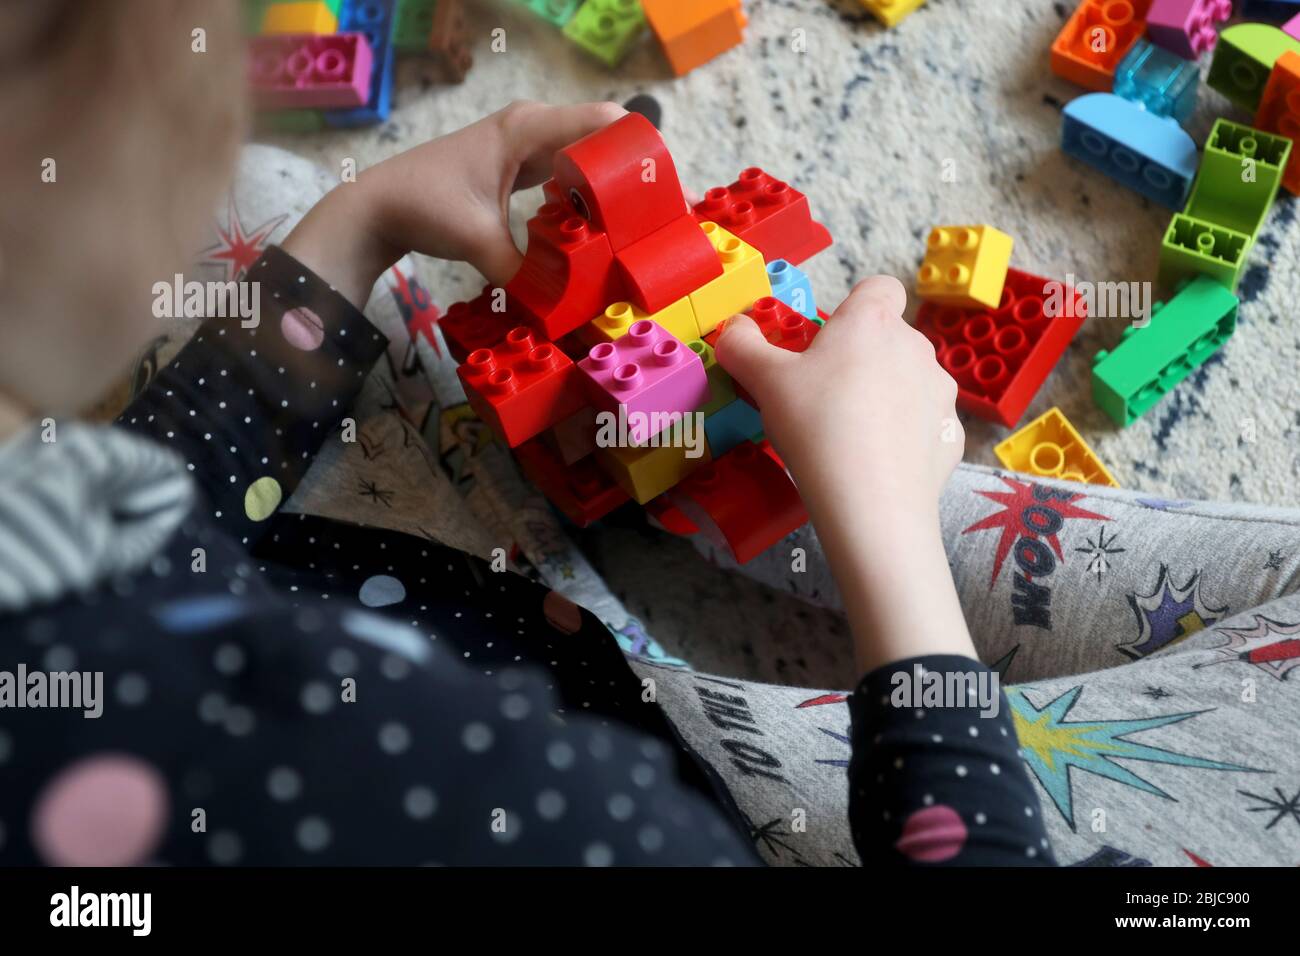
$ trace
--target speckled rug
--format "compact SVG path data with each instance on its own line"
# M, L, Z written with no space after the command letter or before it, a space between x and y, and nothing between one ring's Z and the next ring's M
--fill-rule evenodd
M683 79L673 79L650 42L613 73L587 60L550 26L509 5L482 0L473 12L476 65L464 87L437 87L420 61L407 58L399 71L394 116L380 129L272 139L335 170L346 156L364 166L521 98L564 102L652 93L664 106L663 130L685 181L698 191L731 181L743 166L760 165L803 188L837 243L806 265L821 304L834 306L858 277L885 271L911 279L932 224L990 222L1016 237L1013 265L1041 276L1099 281L1153 281L1160 238L1171 214L1064 156L1059 149L1061 107L1082 91L1050 74L1048 47L1075 4L1048 0L932 0L897 28L885 31L853 0L750 0L747 44ZM1261 236L1242 286L1239 330L1224 349L1145 417L1121 432L1095 407L1090 396L1089 359L1120 338L1120 320L1088 321L1025 418L1058 404L1124 485L1164 496L1293 504L1300 467L1300 335L1295 327L1300 287L1300 234L1295 201L1284 193ZM664 644L697 667L780 683L827 686L851 680L843 621L702 564L688 545L622 528L588 534L583 541L615 589ZM452 302L478 290L482 281L465 267L430 262L428 276L439 302ZM992 447L1008 430L972 419L968 424L967 460L995 464ZM1218 115L1250 121L1205 87L1190 132L1201 143ZM506 28L506 52L491 53L487 38L494 27ZM523 195L516 203L519 225L538 204L537 195Z

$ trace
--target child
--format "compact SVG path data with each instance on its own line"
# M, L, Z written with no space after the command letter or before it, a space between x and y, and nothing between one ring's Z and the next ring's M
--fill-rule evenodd
M609 104L554 108L522 103L372 168L330 194L248 271L260 287L260 323L211 317L111 428L79 424L72 416L101 393L144 337L145 291L175 272L237 142L237 110L214 119L198 91L212 88L235 40L232 26L180 4L170 12L72 3L58 15L6 5L6 70L35 72L5 165L4 283L0 469L0 657L10 677L0 749L0 859L7 863L754 863L757 858L729 792L680 742L599 621L551 592L420 538L277 510L345 415L386 343L360 312L377 278L407 250L473 263L492 283L505 284L521 262L506 225L509 193L546 180L553 153L623 114ZM894 279L867 280L837 313L825 347L792 364L740 323L722 338L724 359L774 408L826 375L849 381L839 427L864 460L887 446L902 465L879 490L898 501L888 523L860 519L851 457L828 469L791 419L769 416L770 432L800 480L843 582L863 671L856 792L886 791L868 782L891 748L904 747L896 710L875 701L895 662L921 655L930 667L978 668L950 583L941 602L912 582L948 580L934 502L961 449L936 439L955 392L925 341L902 322L903 292ZM989 841L970 841L965 861L1019 859L1042 827L1010 812ZM1034 802L1010 738L987 733L978 746L1007 765L1004 804ZM906 564L871 568L872 541L908 526L919 542ZM887 428L862 440L848 423L854 403L879 401L895 409ZM419 586L397 620L362 608L396 602L365 590L395 586L386 569ZM933 623L901 641L880 623L922 598ZM869 860L884 847L880 818L862 807L856 839ZM130 59L177 80L164 92L135 87ZM105 82L85 87L81 56L97 37ZM921 754L892 787L919 787L936 761ZM87 124L53 124L75 90ZM877 381L853 355L881 356L894 384ZM205 23L207 52L191 52L191 26ZM76 263L77 282L55 280L58 261ZM59 686L54 671L87 675L79 687Z
M379 275L408 250L471 263L498 286L519 266L505 215L511 191L544 182L555 150L618 119L622 110L604 103L555 108L523 103L378 165L333 191L248 270L261 289L259 324L211 317L111 428L78 424L74 414L102 392L141 340L155 282L170 279L222 180L211 170L233 155L239 111L203 112L238 80L221 76L237 33L193 3L169 11L70 2L56 15L4 6L2 68L32 75L0 169L8 214L0 228L0 329L0 671L13 675L0 742L0 863L357 863L744 864L758 862L747 802L771 778L716 769L685 742L699 736L652 701L601 622L554 593L426 539L281 509L328 436L341 426L386 342L360 311ZM854 849L867 865L1054 863L1039 798L1017 753L1017 722L1036 733L1025 745L1039 783L1043 727L1014 720L1010 703L897 695L925 673L985 684L948 563L952 488L977 480L967 471L949 483L963 446L953 407L955 388L926 341L903 321L904 291L895 279L862 281L802 356L771 348L744 317L727 323L718 358L764 407L764 427L798 482L852 629L862 681L848 700L852 718L848 816ZM165 91L132 87L131 61L177 78ZM48 674L83 673L81 709L44 709L74 691ZM91 44L104 82L76 82ZM206 23L207 53L190 54L193 23ZM77 282L59 281L53 263L76 263ZM1040 483L1038 501L1078 496ZM57 179L39 182L44 159L56 160ZM84 114L87 124L52 123L48 118Z

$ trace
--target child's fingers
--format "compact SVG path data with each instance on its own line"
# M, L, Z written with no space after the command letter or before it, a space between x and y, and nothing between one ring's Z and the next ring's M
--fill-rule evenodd
M502 115L508 152L520 168L513 188L517 190L539 185L551 176L554 156L557 151L614 122L627 114L627 110L613 102L594 102L569 106L553 107L535 103L518 103L506 108Z
M749 316L741 314L728 319L717 341L716 358L725 370L748 391L760 399L775 371L798 359L796 354L771 344L764 337L757 324Z
M465 253L465 260L475 268L495 287L504 287L515 276L522 264L523 257L508 229L498 223L494 223L489 227L476 231Z
M878 275L860 281L835 311L833 320L859 315L893 319L901 318L906 306L906 291L897 277Z

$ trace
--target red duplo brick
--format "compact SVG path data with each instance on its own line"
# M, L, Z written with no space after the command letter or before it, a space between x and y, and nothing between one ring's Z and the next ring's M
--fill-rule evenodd
M643 116L631 112L618 121L557 152L554 165L555 188L597 230L606 233L612 251L616 253L663 228L689 211L672 157L657 129Z
M772 344L790 351L801 353L806 350L820 329L817 324L774 297L766 297L757 301L752 309L745 314L753 319L766 339ZM733 380L736 395L755 407L759 407L751 395L737 382ZM722 327L704 337L704 341L715 349Z
M697 533L699 528L688 516L669 500L669 496L665 494L651 500L644 505L645 511L650 518L666 531L674 535L687 536Z
M972 310L922 303L915 327L935 345L937 359L958 383L958 406L977 416L1014 427L1086 318L1086 303L1073 288L1013 269L1009 271L998 309ZM1055 286L1061 306L1059 315L1049 315L1049 287Z
M742 172L738 181L730 186L710 189L693 211L699 222L713 221L743 241L755 247L767 262L782 258L796 266L831 245L832 240L827 228L813 220L806 196L786 183L775 179L756 166Z
M622 249L615 257L628 300L649 315L658 312L723 274L723 267L716 250L693 216L683 211L679 217L649 236Z
M573 206L563 203L546 203L528 224L528 248L520 270L505 288L528 317L530 324L547 339L556 340L590 321L611 303L622 299L623 285L616 270L613 254L606 235L577 213Z
M475 350L457 370L472 409L511 447L515 447L581 410L586 403L576 364L551 342L539 339L530 329L520 326L511 331L499 346Z
M727 547L738 562L746 563L807 522L808 516L795 485L766 443L744 442L714 461L699 468L669 492L669 499L716 544Z
M452 304L438 323L451 356L457 363L464 363L470 353L482 348L492 348L503 341L507 333L523 322L523 317L504 292L500 294L489 285L476 299ZM503 312L494 311L493 305L497 302L504 306Z
M541 439L533 439L515 449L515 456L525 474L561 512L580 527L586 527L630 500L626 493L588 457L582 459L567 467Z

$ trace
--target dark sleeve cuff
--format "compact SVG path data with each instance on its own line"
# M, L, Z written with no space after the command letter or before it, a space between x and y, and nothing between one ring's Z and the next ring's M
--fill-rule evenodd
M850 821L855 843L864 865L1054 865L1039 801L1020 754L1011 707L998 682L998 675L974 659L952 655L929 655L891 663L865 676L849 700L851 722Z
M256 540L267 519L294 490L328 435L343 422L362 387L366 375L387 347L387 340L349 301L283 250L272 245L249 270L244 280L254 284L256 308L252 317L208 317L171 364L163 368L118 420L122 426L151 436L184 456L218 523L247 544Z

